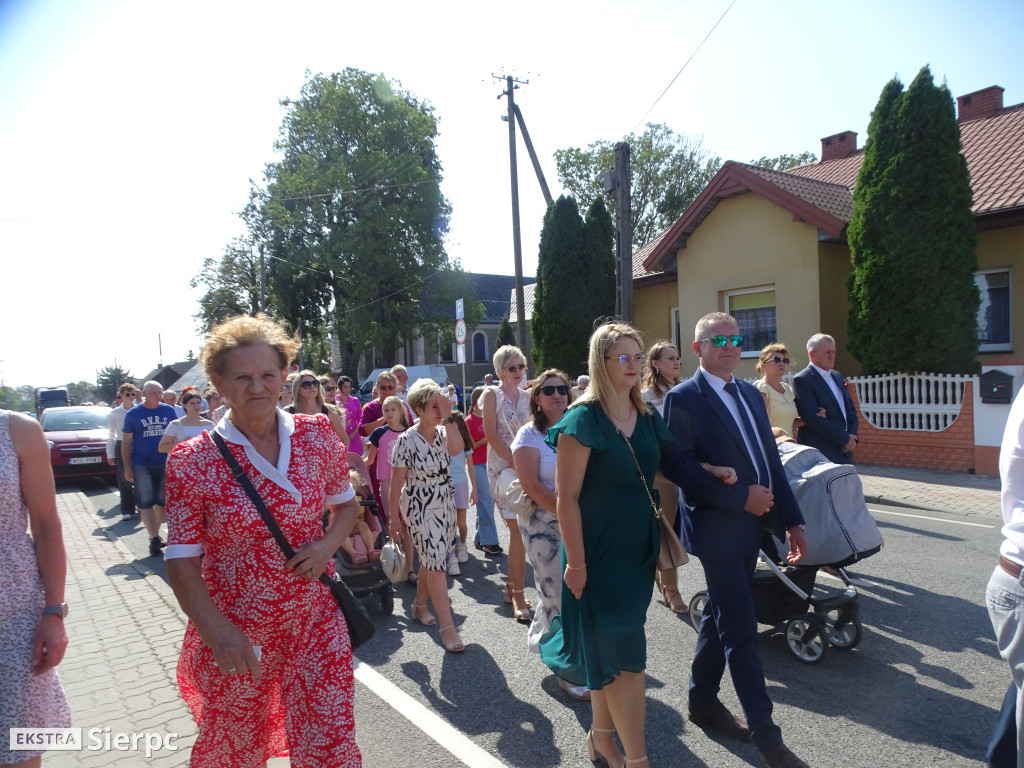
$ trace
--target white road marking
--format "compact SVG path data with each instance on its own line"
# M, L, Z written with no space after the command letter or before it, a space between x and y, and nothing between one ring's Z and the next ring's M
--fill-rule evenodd
M933 517L922 515L897 512L890 510L875 509L869 508L869 511L874 514L888 514L898 516L908 517L954 524L973 527L985 528L990 529L998 527L993 525L975 523L944 518Z
M434 712L407 694L367 664L362 662L353 655L354 677L371 690L395 710L407 718L409 722L470 768L508 768L506 765L471 740Z

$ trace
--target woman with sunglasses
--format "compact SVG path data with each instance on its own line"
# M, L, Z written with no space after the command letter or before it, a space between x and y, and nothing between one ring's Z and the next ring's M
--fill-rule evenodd
M796 431L803 423L799 418L795 402L796 396L791 386L782 380L783 375L787 372L790 361L786 347L783 343L772 343L762 349L756 368L763 378L753 383L762 394L772 428L784 430L788 436L795 437Z
M554 673L572 685L585 685L591 690L592 726L586 739L592 762L600 755L612 767L646 767L645 729L646 707L645 695L646 639L644 626L651 597L661 536L648 492L666 447L673 439L660 414L641 399L640 382L644 361L638 331L623 323L609 323L597 328L590 340L588 365L591 385L549 432L547 441L556 451L556 510L562 538L563 585L561 589L561 614L553 619L550 631L540 641L541 658ZM620 752L613 738L617 732L626 755Z
M675 346L666 340L659 340L650 347L647 354L648 364L648 371L643 380L641 394L644 401L654 406L660 415L664 416L664 398L668 391L680 382L680 355ZM678 590L678 573L676 568L656 571L656 585L661 593L664 605L677 614L688 614L687 602ZM663 512L670 525L674 526L677 513L679 488L664 476L659 469L653 484L659 494Z
M540 605L534 615L527 639L530 650L537 651L540 638L549 630L552 620L560 613L561 595L561 538L556 511L555 482L555 452L545 441L549 428L562 418L571 400L569 377L558 369L550 369L540 374L530 392L529 402L532 419L519 430L511 446L515 462L517 475L524 491L537 506L532 516L519 518L520 529L527 555L534 570L535 583L540 595ZM558 677L559 686L574 699L589 700L590 695L585 686L575 686Z
M526 555L516 515L497 491L498 478L503 470L514 466L511 444L519 430L530 419L529 396L520 388L526 372L526 359L519 347L504 345L495 352L492 359L500 385L486 388L481 398L485 436L487 440L487 473L492 496L509 530L508 575L504 597L506 603L511 603L514 617L517 621L530 622L532 605L524 596Z

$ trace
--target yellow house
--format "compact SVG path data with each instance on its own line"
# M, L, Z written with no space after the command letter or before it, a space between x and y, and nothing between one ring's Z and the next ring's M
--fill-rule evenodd
M834 335L838 349L836 368L849 376L861 373L860 365L846 353L846 280L851 267L845 232L853 211L852 193L863 158L855 133L848 131L822 139L822 161L781 172L728 161L673 226L634 255L634 322L650 338L668 338L682 345L684 374L692 372L697 360L688 352L696 319L711 311L724 311L735 315L747 340L737 376L754 376L758 352L765 344L778 340L788 344L795 371L807 364L804 341L816 332ZM979 269L975 277L982 299L978 317L979 361L984 365L1024 365L1024 311L1013 312L1013 306L1024 306L1013 272L1024 277L1024 103L1003 108L1001 87L995 86L957 98L962 150L970 173L978 235Z

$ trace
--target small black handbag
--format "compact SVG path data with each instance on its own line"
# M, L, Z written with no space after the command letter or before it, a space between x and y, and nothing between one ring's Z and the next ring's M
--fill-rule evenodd
M375 633L375 627L366 608L343 581L323 573L318 580L328 586L343 613L350 637L351 646L354 650L371 639ZM287 559L291 559L295 553L252 483L234 457L223 438L214 431L210 431L211 436L227 463L232 474L246 492Z

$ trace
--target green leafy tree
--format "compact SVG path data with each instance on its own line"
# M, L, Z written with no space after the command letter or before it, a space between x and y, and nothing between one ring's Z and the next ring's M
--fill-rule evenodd
M591 330L590 304L585 281L580 278L585 271L583 224L575 200L563 195L548 207L541 234L531 331L533 358L539 370L554 367L569 373L585 367L587 344Z
M721 167L721 158L714 156L704 147L702 139L676 133L665 124L648 124L641 135L629 134L624 140L630 145L632 230L633 250L640 248L677 219ZM554 152L559 180L567 193L588 209L593 200L604 195L603 178L614 166L614 145L619 142L601 140L583 148L572 147ZM608 196L608 207L613 209L613 198Z
M497 346L516 345L516 340L515 333L510 323L508 315L503 315L499 323L497 334Z
M905 92L897 78L886 85L872 116L862 169L854 193L854 212L848 233L853 268L849 280L849 349L869 374L899 371L957 373L977 371L977 315L980 299L973 277L977 267L975 222L971 210L970 181L960 142L952 96L945 84L936 86L929 68L924 67Z
M817 155L811 152L804 152L797 155L788 154L784 154L771 158L764 156L757 160L751 160L749 164L761 167L780 171L784 171L796 167L810 163L816 162L818 159Z
M0 389L0 409L8 410L18 412L27 412L34 413L35 411L33 387L29 386L13 387L3 385Z
M597 197L590 205L583 223L583 251L584 267L578 278L584 282L584 293L589 305L585 315L592 326L595 319L613 316L615 309L615 274L616 270L615 255L614 224L602 198Z
M97 382L96 384L97 396L108 402L112 402L120 385L126 383L137 384L136 380L132 376L130 371L119 366L119 365L105 367L97 371Z
M96 402L99 398L96 384L81 380L77 382L69 382L66 386L69 398L73 404L78 405L88 402Z
M423 290L431 290L439 306L447 301L452 282L442 278L453 270L442 244L451 210L440 191L441 165L436 152L437 121L432 107L381 76L348 68L341 73L309 75L297 100L283 102L288 108L275 148L282 158L266 166L264 188L255 188L246 216L251 235L267 245L270 290L279 313L304 335L326 323L336 332L344 370L355 371L361 353L372 346L382 350L385 365L394 361L397 349L416 327L429 339L443 334L441 320L421 317L416 299Z
M246 238L235 238L225 249L221 258L205 257L200 273L190 280L191 288L205 286L206 290L199 300L199 311L194 317L201 323L201 332L205 335L216 325L231 317L244 314L255 315L259 310L259 277L260 271L259 258Z

